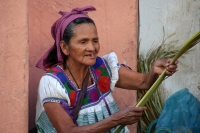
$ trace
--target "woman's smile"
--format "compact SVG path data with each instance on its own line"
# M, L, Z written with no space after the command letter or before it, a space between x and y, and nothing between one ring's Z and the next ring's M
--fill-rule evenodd
M96 59L96 55L93 53L89 54L86 54L85 56L92 59Z

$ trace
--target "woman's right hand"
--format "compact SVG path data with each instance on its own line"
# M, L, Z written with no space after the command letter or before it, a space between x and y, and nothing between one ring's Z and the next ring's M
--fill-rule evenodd
M114 114L114 117L117 119L115 119L118 124L119 122L119 125L130 125L135 123L139 121L142 115L142 112L147 109L145 106L139 107L129 106L125 108Z

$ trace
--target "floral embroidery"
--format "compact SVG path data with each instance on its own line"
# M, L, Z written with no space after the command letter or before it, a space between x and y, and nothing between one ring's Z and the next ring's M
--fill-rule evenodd
M95 71L97 77L101 77L100 76L102 73L102 71L98 69L93 70Z
M96 89L92 89L94 90L91 90L89 94L90 98L93 102L98 100L99 98L98 90Z
M110 92L110 78L107 67L103 59L99 57L97 57L96 62L93 66L90 67L90 69L95 78L95 84L88 88L86 92L86 94L83 101L82 106L88 105L98 101L101 95L100 92L103 94ZM68 93L71 104L70 106L72 107L76 105L77 95L79 94L80 90L76 89L72 82L70 80L65 73L64 70L57 65L57 66L52 67L47 73L51 73L52 74L60 80L65 87L67 92ZM98 88L95 87L98 86Z
M103 93L107 92L110 88L110 81L109 77L105 76L103 76L99 78L98 81L98 86L100 87L100 91Z
M72 91L68 94L70 94L69 99L70 97L71 106L74 106L76 98L76 92L74 91Z

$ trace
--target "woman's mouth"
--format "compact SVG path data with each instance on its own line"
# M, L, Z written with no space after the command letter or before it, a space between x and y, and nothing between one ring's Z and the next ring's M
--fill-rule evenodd
M95 54L91 53L93 54L88 54L84 55L90 58L94 58L95 56Z

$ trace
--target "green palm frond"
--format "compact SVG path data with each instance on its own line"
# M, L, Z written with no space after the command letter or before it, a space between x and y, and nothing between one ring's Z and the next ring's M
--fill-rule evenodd
M149 72L151 69L152 64L155 60L163 58L171 58L175 56L175 55L178 51L179 47L174 48L173 45L173 44L177 44L178 41L168 42L170 43L165 43L165 41L164 40L160 46L151 46L153 47L151 51L151 52L148 53L144 59L144 56L142 54L138 56L138 65L137 63L138 72L145 73ZM154 92L152 98L144 105L147 106L148 110L145 110L140 122L141 122L141 127L143 132L146 132L148 126L153 120L158 119L159 116L162 110L161 93L160 95L161 86L159 86L159 88ZM146 94L147 90L141 90L137 92L138 101L140 101L145 94Z
M191 48L200 42L200 31L198 32L184 44L174 57L172 61L171 60L170 64L174 64L177 59L183 54ZM139 102L136 106L137 107L145 105L149 100L154 92L155 92L158 87L164 79L166 75L166 70L163 71L163 72L152 86L147 92L144 96Z
M139 56L138 67L139 72L146 73L151 69L151 65L156 59L163 58L173 57L173 59L170 63L170 64L174 64L177 59L183 54L191 48L200 42L200 31L199 31L182 46L178 52L177 49L167 50L166 46L169 46L167 45L163 45L157 46L159 47L155 49L153 48L150 49L150 52L147 53L147 57L149 57L145 59L142 55ZM152 86L147 92L145 91L139 91L138 94L139 101L136 106L137 107L145 105L147 106L148 110L144 111L145 117L141 118L143 119L141 122L144 129L144 130L142 131L146 131L145 128L146 130L148 126L148 122L151 122L151 120L157 119L162 109L161 103L157 101L160 101L159 89L158 89L162 81L165 79L166 75L166 70L163 71L163 72ZM125 126L126 125L121 125L113 132L116 133L120 133L120 132ZM164 44L166 40L164 38L162 44ZM156 56L155 54L156 52Z

